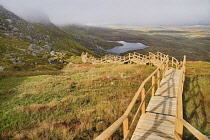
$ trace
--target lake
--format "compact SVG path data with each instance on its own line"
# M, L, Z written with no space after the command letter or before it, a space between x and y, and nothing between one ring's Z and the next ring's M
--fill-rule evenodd
M147 47L149 47L141 43L130 43L123 41L107 41L110 42L117 42L123 44L123 46L117 46L113 48L109 49L107 49L107 51L115 53L123 53L128 51L131 50L143 49Z

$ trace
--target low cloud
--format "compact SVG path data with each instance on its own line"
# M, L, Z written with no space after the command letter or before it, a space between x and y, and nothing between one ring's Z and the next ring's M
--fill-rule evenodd
M210 0L174 0L172 1L166 0L105 0L44 0L0 0L0 4L17 14L23 17L32 17L37 13L32 11L38 11L42 13L47 14L53 23L58 24L69 24L74 23L94 25L106 25L110 24L121 25L181 25L204 24L210 24Z

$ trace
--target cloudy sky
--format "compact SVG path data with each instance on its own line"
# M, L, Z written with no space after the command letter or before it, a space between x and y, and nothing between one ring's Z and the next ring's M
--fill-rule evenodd
M210 0L0 0L0 4L1 4L6 8L10 10L23 17L29 16L38 12L44 13L48 15L52 22L56 24L66 24L75 23L91 25L107 25L111 24L118 25L184 25L191 24L210 23Z

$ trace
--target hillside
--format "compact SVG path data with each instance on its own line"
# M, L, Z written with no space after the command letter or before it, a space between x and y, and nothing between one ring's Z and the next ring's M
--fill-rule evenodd
M184 119L186 120L192 125L204 134L208 136L210 136L210 114L210 94L209 96L210 90L210 86L209 88L210 80L210 64L209 62L195 61L188 61L186 65L186 76L184 88L183 99L183 111ZM196 140L185 128L184 133L184 139L187 139Z
M105 41L119 41L134 42L134 43L138 42L142 43L148 47L144 49L136 50L142 54L146 54L149 52L155 52L159 51L165 54L176 57L178 59L182 59L183 55L187 55L187 59L190 61L210 61L210 51L209 46L210 42L209 38L210 34L210 26L172 26L166 27L168 26L162 26L158 27L154 26L149 27L145 26L136 26L138 27L133 26L129 27L123 26L114 26L96 27L76 26L68 25L70 26L60 27L63 30L68 33L70 33L74 30L77 34L78 32L77 37L91 36L95 42L95 44L100 44L101 47L105 49L111 48L120 44L112 44L109 42L103 42ZM99 38L102 42L97 41ZM127 53L127 52L120 54L123 55ZM135 50L130 52L136 51Z
M13 77L0 80L0 87L2 87L0 91L0 113L0 137L4 139L55 139L92 139L104 130L122 114L129 103L141 83L155 68L151 66L145 66L134 64L130 65L108 64L92 65L94 64L71 64L57 74L50 75L49 74L34 76ZM120 138L119 133L117 133L115 138Z
M0 127L0 137L4 139L14 138L15 139L73 139L92 139L98 135L117 119L124 111L141 83L156 67L133 64L122 65L116 64L100 64L96 65L92 64L70 64L64 69L56 73L33 76L11 77L5 78L0 81L1 90L0 91L1 98L0 105L1 106L0 113L1 126ZM210 134L209 129L209 100L209 86L210 79L209 75L210 63L206 62L187 62L187 72L183 98L184 108L184 118L200 131L206 135ZM194 138L185 131L185 139L192 139ZM117 140L121 137L117 131L114 136ZM200 67L202 67L202 71L200 71Z
M105 49L113 48L113 47L122 45L122 44L115 42L106 42L111 40L104 38L99 35L92 34L92 32L96 27L87 26L83 25L67 25L65 26L59 26L59 28L71 36L74 40L78 42L82 45L86 47L88 49L102 56L109 54L113 54ZM110 30L113 32L115 30L104 28L99 28L99 29L98 33L102 35L105 30L106 32Z
M50 24L51 25L45 25L37 23L30 23L24 20L17 16L13 13L0 6L0 57L0 65L6 69L12 70L15 65L21 65L22 68L29 69L26 67L34 67L38 65L46 65L50 63L56 63L58 62L63 63L68 57L76 55L80 55L84 51L90 52L94 55L96 55L75 41L67 34L60 30L54 25ZM58 55L62 53L62 55Z

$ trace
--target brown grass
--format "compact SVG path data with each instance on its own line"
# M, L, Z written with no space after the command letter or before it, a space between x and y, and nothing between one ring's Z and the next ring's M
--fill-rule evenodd
M4 87L0 93L3 94L6 102L1 102L2 110L4 113L8 114L9 117L0 116L2 119L6 119L4 126L2 123L0 136L4 139L74 139L92 139L98 135L123 114L131 100L141 83L155 68L151 66L144 66L133 64L124 65L114 64L101 64L97 65L89 64L72 64L63 69L58 75L45 75L21 77L17 77L2 79L0 82L0 86ZM117 140L121 137L119 129L114 135ZM8 93L13 93L9 99L8 97ZM9 109L6 104L10 104Z

